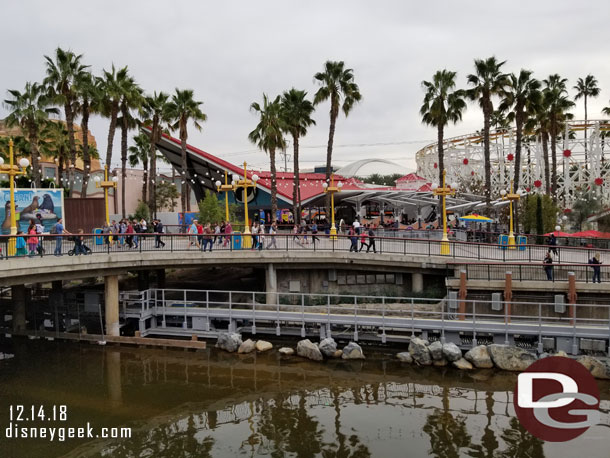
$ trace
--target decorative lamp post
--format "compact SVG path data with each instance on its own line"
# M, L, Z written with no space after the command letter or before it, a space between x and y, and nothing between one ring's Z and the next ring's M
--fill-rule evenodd
M251 234L249 226L248 211L247 192L248 188L252 187L256 187L256 183L259 178L256 174L252 175L252 180L247 178L247 164L248 163L244 162L244 178L239 180L239 176L235 175L233 177L234 185L234 189L243 188L244 192L244 200L245 222L245 228L243 234L242 244L243 248L251 248L252 244Z
M511 184L510 191L508 193L504 190L501 191L502 200L509 200L510 204L509 209L510 215L509 222L510 220L509 232L509 236L508 243L509 249L516 249L515 237L513 230L513 202L518 202L521 196L520 193L513 191L513 180L511 180Z
M112 188L116 189L117 185L118 177L114 176L112 180L108 180L108 169L107 164L104 168L104 181L101 181L100 176L95 176L94 180L96 184L96 188L104 188L105 212L106 225L110 225L109 216L108 189Z
M11 225L10 230L11 235L17 235L17 228L16 209L14 193L14 180L15 176L26 174L26 170L29 165L29 161L26 157L19 160L19 166L14 164L14 153L13 149L14 145L12 137L9 140L9 165L4 165L4 160L0 158L0 172L9 176L10 196L10 221ZM14 256L16 252L16 240L13 236L9 241L8 252L8 256Z
M446 170L443 170L443 176L442 185L438 187L435 185L433 191L435 196L440 196L442 200L442 212L443 230L443 234L441 242L440 253L442 255L450 255L450 246L448 238L447 230L446 211L446 196L454 196L456 192L456 184L453 188L450 186L446 186L445 179L446 181Z
M228 173L225 169L225 182L223 186L219 179L215 183L218 192L225 192L225 221L228 222L229 220L229 210L228 197L228 193L235 191L236 187L235 184L235 180L230 184L228 184Z
M338 182L337 186L334 185L334 174L331 174L331 181L330 185L326 182L323 183L324 193L330 193L331 197L331 219L330 240L337 240L337 230L335 224L334 199L334 194L341 191L343 184L342 182Z

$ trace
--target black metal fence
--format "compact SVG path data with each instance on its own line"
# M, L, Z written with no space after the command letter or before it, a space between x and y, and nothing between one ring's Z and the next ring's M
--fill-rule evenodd
M505 280L507 272L512 273L512 279L516 281L538 281L567 282L570 274L575 274L575 281L589 283L610 281L610 266L587 264L552 264L536 263L532 264L518 263L452 263L448 265L454 272L454 276L459 278L461 271L465 271L467 280L484 280L488 281L499 280Z
M361 234L354 237L343 235L332 237L326 234L308 235L279 234L247 235L236 233L229 235L214 235L138 233L114 235L88 234L74 235L40 235L0 236L1 259L17 257L59 256L130 252L169 251L240 251L246 249L297 251L337 251L435 257L441 256L448 259L468 259L482 261L500 261L504 263L515 263L524 262L540 264L550 249L556 264L585 264L598 252L602 262L610 262L610 250L573 247L552 247L541 245L521 245L512 249L494 244L454 241L444 242L434 240L376 236L372 238ZM448 252L441 249L448 246ZM587 271L591 272L592 268L588 266Z

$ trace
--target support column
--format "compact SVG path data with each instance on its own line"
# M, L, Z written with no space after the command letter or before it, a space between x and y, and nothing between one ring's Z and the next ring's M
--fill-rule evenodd
M577 296L576 287L575 272L568 272L568 292L567 296L569 307L570 325L574 326L574 322L576 317L576 306Z
M138 271L138 290L140 291L144 291L149 289L150 287L150 278L149 271L145 270L143 271Z
M466 270L460 270L460 285L458 293L459 302L458 309L459 312L458 317L460 321L465 319L466 308L467 288L467 274Z
M512 309L511 311L512 291L512 272L507 271L505 275L505 284L504 299L505 303L506 311L505 310L507 322L511 322L511 315Z
M165 269L157 269L156 272L156 280L157 288L162 289L166 288L166 273Z
M62 281L61 280L57 281L52 281L52 289L49 295L49 304L53 309L54 313L53 317L55 330L58 332L60 331L59 320L59 315L60 311L63 307L63 300ZM62 329L65 329L65 324L64 322Z
M14 332L25 331L26 329L26 289L24 285L14 285L11 289L11 293L13 306L12 323Z
M119 289L118 276L116 275L105 276L105 312L106 334L112 336L120 336L119 321Z
M420 293L423 292L423 274L421 273L413 273L412 276L412 292L416 293Z
M274 266L272 263L268 263L265 275L266 291L266 304L277 304L277 274Z

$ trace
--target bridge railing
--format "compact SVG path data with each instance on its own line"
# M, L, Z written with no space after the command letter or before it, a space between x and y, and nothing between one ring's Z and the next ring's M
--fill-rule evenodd
M180 252L185 251L240 251L247 245L253 249L295 251L352 251L399 255L442 256L448 259L469 259L483 261L522 262L537 263L542 261L548 251L552 252L555 263L586 263L596 253L601 253L602 260L610 261L610 250L606 250L575 247L562 247L539 245L522 245L513 249L495 244L469 242L452 240L447 242L425 239L375 236L370 237L360 234L353 237L342 235L331 237L325 234L267 234L256 236L233 233L228 235L162 234L145 233L141 234L100 235L102 234L60 235L10 236L4 235L0 236L0 248L2 258L17 257L26 258L30 257L49 256L125 253L160 251ZM440 254L444 242L448 248L447 254ZM75 242L75 237L81 237L82 243Z
M439 299L408 297L273 292L164 289L149 289L142 295L144 305L131 303L132 311L140 310L143 316L156 316L158 322L169 328L195 329L197 320L205 319L207 324L214 323L220 329L230 323L250 329L258 326L275 327L278 336L287 327L325 327L357 339L359 332L383 334L401 332L416 336L426 329L430 340L440 339L449 331L466 333L465 339L485 340L491 335L520 335L533 337L534 342L541 342L543 337L556 336L601 339L606 351L610 337L610 304L570 304L550 302L498 301L475 299L462 300L449 298Z
M450 262L448 266L455 278L460 278L460 271L465 271L467 280L505 280L507 271L511 273L513 281L538 281L567 282L570 273L574 273L576 282L595 283L608 283L610 279L610 265L564 263L564 264L527 263L458 263Z

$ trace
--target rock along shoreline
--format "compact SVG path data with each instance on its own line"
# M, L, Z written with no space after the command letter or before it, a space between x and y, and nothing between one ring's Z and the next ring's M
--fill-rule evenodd
M464 353L455 343L432 342L416 337L411 339L407 351L396 353L397 359L403 363L421 366L435 366L439 367L450 366L460 370L490 369L495 368L502 370L518 372L524 371L536 360L550 356L570 357L564 352L550 354L544 353L539 357L523 349L507 345L496 344L475 346ZM305 338L297 342L296 349L284 346L277 350L280 355L287 357L294 355L316 361L323 361L327 359L361 360L366 358L361 347L355 342L349 342L343 349L339 349L335 340L330 336L317 343ZM226 351L244 354L255 352L265 352L274 348L271 343L263 340L254 341L250 339L243 341L240 333L219 333L216 347ZM583 355L574 359L580 363L597 379L610 379L610 367L607 362L591 356Z

